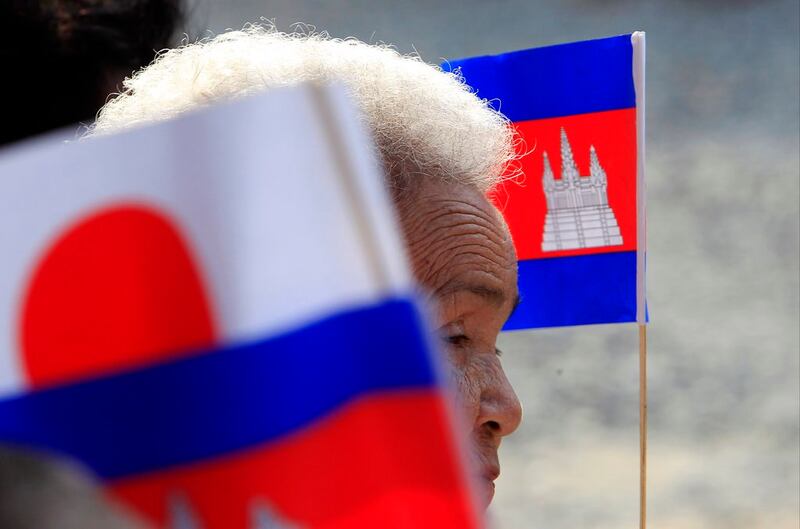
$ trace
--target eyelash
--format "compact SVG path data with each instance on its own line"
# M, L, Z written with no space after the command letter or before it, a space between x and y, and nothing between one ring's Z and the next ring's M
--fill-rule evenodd
M447 342L458 347L465 346L470 341L468 336L462 334L456 335L446 337Z
M446 340L448 343L457 347L463 347L471 341L468 336L461 334L446 337ZM498 357L503 355L501 350L495 347L495 353Z

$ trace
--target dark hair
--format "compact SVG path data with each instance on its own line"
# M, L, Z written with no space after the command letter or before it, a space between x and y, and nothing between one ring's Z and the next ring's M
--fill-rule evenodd
M0 145L72 123L91 121L108 96L118 88L123 78L152 61L156 52L171 45L176 32L183 19L181 0L3 0L0 4L0 82Z

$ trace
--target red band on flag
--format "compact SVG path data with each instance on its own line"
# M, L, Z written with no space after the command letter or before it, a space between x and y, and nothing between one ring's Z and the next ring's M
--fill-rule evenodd
M463 529L474 527L470 498L461 478L456 452L448 440L450 436L442 396L435 390L415 390L363 398L301 432L263 447L138 477L122 479L111 486L116 495L136 508L160 527L168 526L174 514L165 498L180 496L204 529L246 529L252 526L253 510L263 504L286 521L304 527L336 529L429 527ZM282 403L265 403L265 408Z
M520 260L636 250L636 109L626 109L513 123L524 140L519 146L520 154L526 154L520 162L524 177L522 181L510 180L501 184L492 197L506 219ZM562 167L561 144L561 131L562 127L566 134L580 175L587 176L590 172L590 147L594 147L599 161L608 178L607 190L608 202L616 217L622 237L622 245L566 250L542 251L542 243L547 205L542 181L544 170L543 153L547 153L556 181L560 180Z

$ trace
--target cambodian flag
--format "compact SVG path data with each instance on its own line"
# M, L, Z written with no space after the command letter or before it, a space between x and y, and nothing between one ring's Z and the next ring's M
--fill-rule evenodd
M0 157L0 415L0 440L69 455L83 462L105 481L109 491L158 527L184 529L478 527L425 327L413 299L413 283L377 167L342 90L300 87L196 112L171 122L67 146L47 141L25 145Z
M487 99L511 120L521 139L519 149L522 177L505 181L492 197L509 225L519 260L519 286L523 302L504 328L515 329L586 324L645 321L644 257L645 253L644 176L644 33L634 34L453 61L443 64L446 70L459 70L479 97Z

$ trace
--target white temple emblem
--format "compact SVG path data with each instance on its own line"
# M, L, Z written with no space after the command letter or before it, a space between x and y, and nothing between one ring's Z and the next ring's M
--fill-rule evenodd
M547 153L543 153L544 170L542 179L547 205L547 210L541 247L543 252L619 245L623 243L619 227L613 210L608 206L606 173L600 164L594 146L590 146L590 176L581 176L574 160L571 148L565 130L561 128L561 155L562 159L561 180L555 180Z
M264 502L256 500L253 504L251 511L251 518L252 516L251 527L254 529L299 529L299 526L292 524L284 519L280 516Z
M168 499L169 529L204 529L199 519L194 512L188 498L180 492L173 492ZM300 527L287 521L280 516L265 502L261 500L254 500L250 506L250 529L300 529Z
M190 503L185 495L179 492L174 492L169 496L168 503L168 511L170 520L169 525L170 529L203 529L192 508Z

